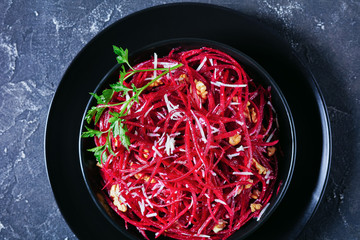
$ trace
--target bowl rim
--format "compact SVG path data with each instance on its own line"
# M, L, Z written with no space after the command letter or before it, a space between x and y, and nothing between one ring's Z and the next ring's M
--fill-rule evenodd
M167 45L176 45L181 47L185 44L197 44L226 52L228 54L236 60L238 59L230 53L235 53L245 60L245 65L250 65L256 72L261 74L270 82L277 94L285 111L289 125L290 130L291 146L289 161L289 167L285 178L282 182L280 190L276 196L275 190L272 194L271 199L276 197L276 200L271 207L267 208L261 218L250 230L243 233L240 237L238 235L236 239L244 239L260 228L275 211L281 203L282 200L285 196L291 182L295 167L297 155L297 145L295 123L289 106L285 97L277 83L263 67L248 55L233 47L217 41L201 38L183 37L181 38L173 38L151 43L133 51L129 55L129 60L136 55L144 51L148 51L152 48L159 48L164 47ZM85 108L79 131L78 144L79 161L83 179L87 189L93 201L99 210L114 227L130 239L139 239L127 231L123 226L121 226L112 219L99 201L89 182L89 178L87 175L84 164L83 147L83 138L81 138L81 133L83 132L85 123L85 117L89 108L94 105L94 97L90 96ZM114 72L120 68L120 64L115 64L100 80L93 92L96 93L104 87L104 84L109 83L108 79ZM232 239L235 233L248 224L253 218L247 222L238 230L231 235L228 239Z

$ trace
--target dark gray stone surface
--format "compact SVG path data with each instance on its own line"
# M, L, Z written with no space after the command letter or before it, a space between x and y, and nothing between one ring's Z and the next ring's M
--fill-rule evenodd
M114 1L88 1L84 0L68 1L38 1L2 0L0 4L0 171L0 239L77 239L61 216L53 197L51 188L47 178L44 156L44 135L48 108L61 78L71 61L87 42L108 25L134 12L148 7L178 1L132 1L128 0ZM234 9L257 18L265 24L271 27L287 40L303 61L309 65L324 95L332 126L333 140L333 150L332 167L327 188L321 204L316 214L304 230L299 239L331 240L336 239L360 239L360 194L358 183L360 176L360 135L359 128L360 84L359 79L360 67L359 26L360 2L356 0L330 1L284 0L280 1L264 0L241 1L231 0L211 0L207 1L196 1L216 4Z

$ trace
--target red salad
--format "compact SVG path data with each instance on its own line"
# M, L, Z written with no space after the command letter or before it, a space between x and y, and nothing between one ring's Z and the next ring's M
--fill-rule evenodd
M177 239L226 239L251 219L259 220L269 204L277 177L278 127L274 109L271 102L271 89L260 85L246 73L240 64L224 52L206 47L185 51L180 48L172 50L167 56L159 57L155 54L152 58L133 67L127 62L127 50L114 47L119 63L124 63L118 83L112 85L100 95L93 94L99 104L88 111L87 120L90 125L82 137L94 137L95 148L89 149L96 155L109 205L124 219L125 223L135 226L146 239L162 235Z

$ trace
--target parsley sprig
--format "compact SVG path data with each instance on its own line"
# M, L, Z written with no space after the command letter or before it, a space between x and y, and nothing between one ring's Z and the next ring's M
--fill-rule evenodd
M107 159L107 153L114 154L111 144L110 138L111 134L115 138L119 137L121 144L128 150L130 145L130 140L126 133L128 130L123 118L135 102L139 102L139 97L141 93L153 83L171 71L182 66L181 63L169 68L139 69L135 69L130 65L128 57L128 49L123 49L113 45L113 50L116 55L116 59L119 64L121 64L121 68L118 82L109 85L112 88L103 90L101 95L97 95L96 93L89 93L97 100L97 106L92 106L85 116L86 123L90 125L93 120L95 126L98 122L105 109L109 107L123 105L120 112L112 111L108 112L112 116L109 120L110 126L107 131L101 131L85 126L86 130L82 133L81 137L86 138L95 136L99 137L106 133L106 144L89 149L88 151L92 152L101 165L101 159ZM142 87L137 88L133 83L130 88L125 85L124 82L135 74L140 72L149 71L159 71L157 70L163 71ZM126 101L110 104L111 99L113 98L114 94L122 91L122 96L128 96ZM130 70L126 72L126 66Z

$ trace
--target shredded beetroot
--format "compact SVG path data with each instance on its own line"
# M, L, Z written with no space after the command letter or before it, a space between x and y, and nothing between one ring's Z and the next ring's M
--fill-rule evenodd
M188 51L174 50L164 57L151 59L137 65L133 69L169 68L179 63L184 65L172 71L147 88L139 97L139 102L134 103L123 118L128 130L126 134L130 139L131 144L128 150L123 147L119 138L110 137L113 153L107 152L107 159L103 159L100 169L104 182L104 188L109 195L108 203L128 223L134 225L147 240L149 232L155 232L155 237L162 235L177 239L226 239L252 218L261 217L263 210L268 204L272 195L277 174L277 159L274 145L278 144L278 129L275 112L271 103L271 88L264 88L248 76L238 62L228 55L220 51L205 47ZM130 89L133 83L136 87L142 87L162 71L138 72L125 83ZM121 112L122 105L108 107L94 128L106 132L109 128L110 112ZM109 105L125 101L124 93L120 92L114 95ZM104 145L109 133L105 133L100 137L95 137L96 146Z

